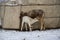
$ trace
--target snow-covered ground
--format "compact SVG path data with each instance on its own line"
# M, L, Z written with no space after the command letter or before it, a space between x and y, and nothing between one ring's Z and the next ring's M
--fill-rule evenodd
M20 32L22 31L18 32L20 31L8 30L0 30L0 40L60 40L60 29L56 29L52 30L41 31L35 30L37 31L33 31L27 32L29 31Z

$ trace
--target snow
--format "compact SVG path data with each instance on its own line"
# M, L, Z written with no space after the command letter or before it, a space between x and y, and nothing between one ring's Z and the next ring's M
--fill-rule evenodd
M0 30L0 40L60 40L60 29L53 29L51 30L39 31L38 30L34 31L21 31L9 30Z

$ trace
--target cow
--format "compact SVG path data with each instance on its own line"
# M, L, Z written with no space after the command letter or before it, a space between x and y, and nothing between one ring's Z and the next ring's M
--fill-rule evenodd
M28 12L28 16L30 16L32 18L37 18L41 24L40 29L41 30L45 30L44 21L44 11L40 9L36 9L32 10Z

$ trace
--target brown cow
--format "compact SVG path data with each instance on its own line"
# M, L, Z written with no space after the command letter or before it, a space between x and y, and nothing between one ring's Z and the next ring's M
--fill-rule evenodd
M39 21L40 23L41 21L41 25L40 30L44 30L43 29L45 30L44 23L44 11L40 9L34 9L36 10L32 10L28 12L28 16L30 16L32 18L37 18Z

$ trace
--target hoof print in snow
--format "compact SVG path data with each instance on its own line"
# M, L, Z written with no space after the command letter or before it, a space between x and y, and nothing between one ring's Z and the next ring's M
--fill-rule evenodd
M25 40L25 39L26 38L22 39Z
M40 37L39 34L38 37Z
M58 38L60 39L60 35Z

